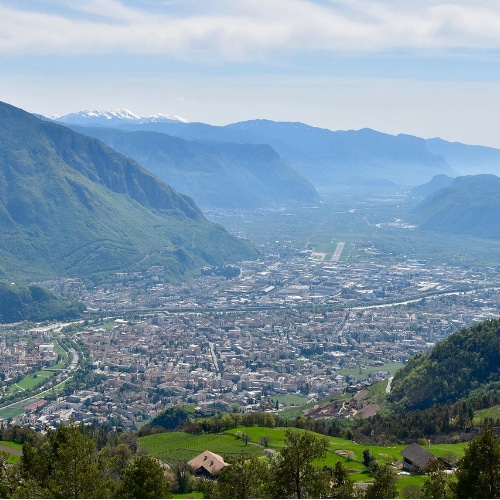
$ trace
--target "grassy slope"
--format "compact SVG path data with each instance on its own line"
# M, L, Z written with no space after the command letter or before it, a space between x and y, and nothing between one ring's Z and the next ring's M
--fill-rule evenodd
M240 427L232 429L222 434L209 434L193 435L181 432L175 432L165 433L139 438L140 445L150 453L167 462L188 461L204 451L208 450L223 455L237 455L242 453L251 456L263 456L264 448L259 444L262 436L270 437L268 448L278 450L283 448L286 428L270 428L254 426L255 427ZM341 461L351 474L351 478L356 482L372 481L372 476L365 469L362 463L364 450L369 449L380 463L389 463L402 461L400 453L407 445L387 446L370 446L340 438L328 437L328 452L326 457L317 464L334 466L337 461ZM431 445L429 450L438 457L443 456L450 452L459 457L463 456L466 443ZM400 492L405 487L412 484L421 485L425 476L415 476L397 476L397 486ZM245 433L250 437L247 446L243 440L237 437L237 433ZM324 436L316 434L320 438Z

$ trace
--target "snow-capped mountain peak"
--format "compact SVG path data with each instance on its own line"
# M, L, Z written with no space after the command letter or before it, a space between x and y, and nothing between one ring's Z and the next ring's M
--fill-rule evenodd
M189 121L176 115L167 115L160 113L147 116L139 116L124 108L121 108L115 111L105 110L86 110L61 116L51 117L56 121L67 124L86 125L105 125L103 126L118 125L128 123L136 123L167 122L177 122L188 123Z

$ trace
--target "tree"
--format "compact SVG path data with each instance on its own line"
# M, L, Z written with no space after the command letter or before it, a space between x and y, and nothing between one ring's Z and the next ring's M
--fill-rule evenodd
M176 462L172 468L173 473L175 478L175 483L173 491L180 494L189 493L192 491L192 486L193 480L191 470L188 464L184 462Z
M218 492L219 498L267 498L267 486L270 481L270 471L267 463L254 457L247 460L244 456L239 456L236 460L222 470L217 478Z
M168 484L163 469L156 459L148 455L141 455L135 457L133 461L126 467L123 474L123 478L118 487L117 493L119 498L142 498L146 499L153 498L166 498L169 494Z
M350 498L355 498L354 483L350 477L348 471L340 461L337 461L333 469L329 469L330 474L331 478L331 487L329 497L332 498L341 498L345 499Z
M429 462L426 468L427 476L423 484L421 493L424 498L450 498L451 495L448 477L444 471L444 466L442 462L436 458L432 458Z
M363 452L363 463L366 468L371 471L375 471L378 466L378 463L375 457L369 449L365 449Z
M8 464L9 456L6 452L0 450L0 498L6 498L10 497L13 489L15 480L13 472Z
M369 465L375 458L372 453L369 449L365 449L364 451L363 449L363 465L366 467L370 466Z
M260 444L265 448L267 448L271 439L269 436L261 436L260 439Z
M102 467L106 469L107 476L111 478L112 480L117 481L121 478L122 472L130 462L133 456L132 452L126 444L121 443L116 446L112 446L108 444L100 451L99 460L102 465Z
M381 499L392 498L397 498L396 478L394 472L386 465L380 465L374 475L374 482L369 485L366 490L366 498L375 498Z
M457 466L456 481L454 492L457 498L498 498L500 495L500 443L498 437L492 433L492 429L490 425L486 425L481 435L471 441L467 447L463 457L458 461Z
M326 472L312 465L313 460L323 458L326 454L327 438L320 439L307 432L299 432L288 429L285 433L285 441L284 446L272 467L271 474L272 478L270 494L277 498L292 498L319 497L323 495L321 490L327 488L329 476Z
M71 426L62 426L56 431L48 431L47 440L38 449L27 443L23 444L23 454L20 465L20 474L23 481L30 485L32 491L44 491L43 495L62 498L105 498L111 496L111 481L105 478L99 466L95 442L81 432L80 428Z
M422 489L419 485L413 484L409 484L401 489L401 494L403 498L410 499L418 499L423 498L422 493Z

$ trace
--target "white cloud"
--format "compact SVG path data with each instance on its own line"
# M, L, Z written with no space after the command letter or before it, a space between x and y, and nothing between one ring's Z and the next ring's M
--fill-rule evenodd
M154 11L147 10L149 2L136 2L132 8L123 0L83 0L77 3L60 0L61 12L55 15L53 1L51 11L43 12L41 7L23 10L0 0L0 54L11 56L22 54L85 54L102 53L157 54L198 61L257 61L315 51L340 52L363 52L424 49L500 49L500 3L487 0L445 2L426 0L413 1L407 0L340 0L336 1L288 0L207 0L156 3Z

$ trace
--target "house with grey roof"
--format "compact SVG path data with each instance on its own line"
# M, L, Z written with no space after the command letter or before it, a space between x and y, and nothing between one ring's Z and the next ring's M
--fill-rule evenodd
M421 473L425 470L431 459L436 458L431 452L422 447L415 443L414 443L409 446L400 452L404 459L403 464L403 470L408 472Z

